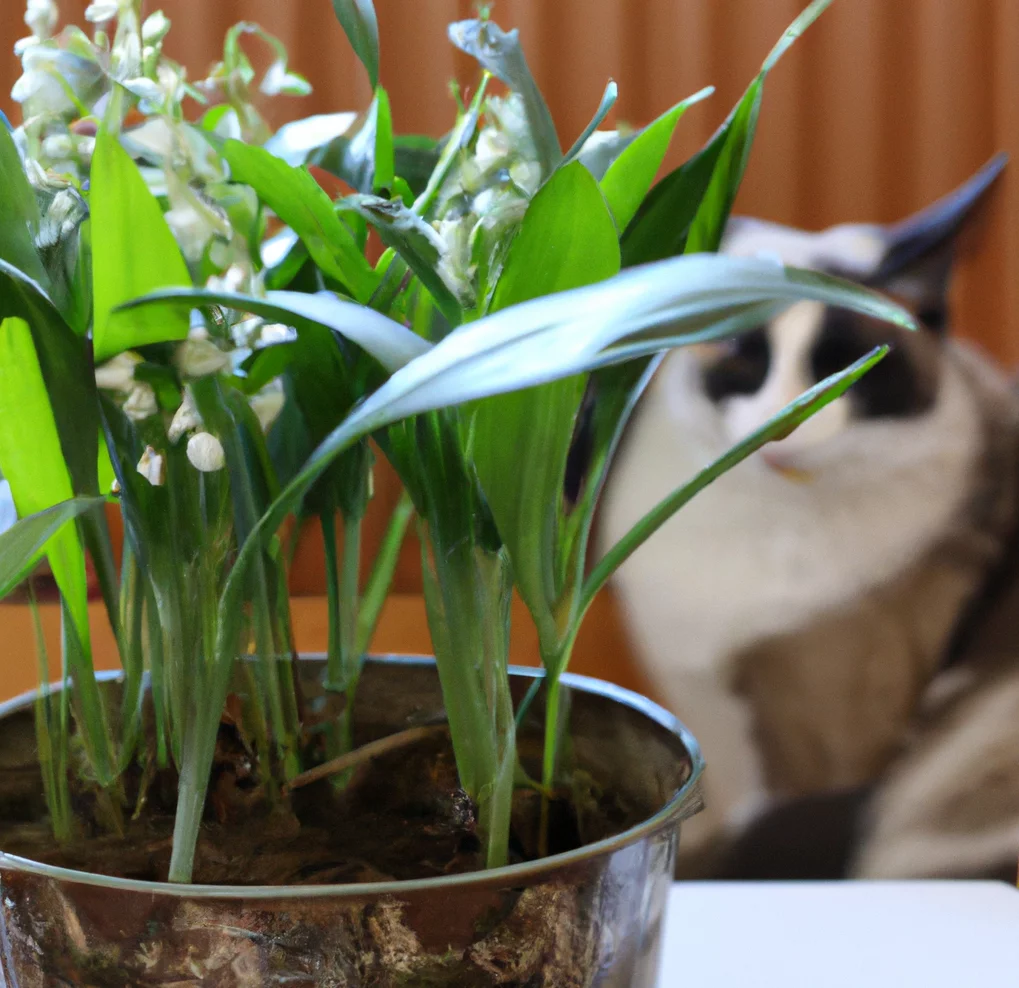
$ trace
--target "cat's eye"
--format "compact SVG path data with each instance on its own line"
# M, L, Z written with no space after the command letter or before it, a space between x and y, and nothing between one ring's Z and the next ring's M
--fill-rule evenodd
M728 397L755 393L762 387L767 377L770 361L770 346L764 327L755 329L729 341L724 352L704 370L704 386L706 395L713 401L720 401Z

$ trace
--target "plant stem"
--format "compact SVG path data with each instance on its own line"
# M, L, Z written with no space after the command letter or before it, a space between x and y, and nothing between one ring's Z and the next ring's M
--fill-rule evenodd
M383 606L389 592L409 523L414 513L413 503L408 493L403 490L391 516L360 602L358 621L356 651L362 656L366 653L376 630Z

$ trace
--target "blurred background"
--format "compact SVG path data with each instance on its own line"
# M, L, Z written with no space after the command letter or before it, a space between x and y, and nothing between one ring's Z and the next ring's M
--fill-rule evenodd
M1015 0L838 0L769 77L757 141L737 211L811 228L844 221L893 221L959 185L996 151L1019 153L1019 2ZM532 69L551 107L566 147L589 121L610 76L620 84L615 120L640 125L679 99L711 83L718 92L684 116L667 166L675 165L711 136L804 0L502 0L492 10L502 28L519 27ZM316 90L308 99L277 99L265 109L273 123L317 112L363 109L371 98L367 81L343 37L328 0L164 0L159 5L174 23L167 50L199 76L219 55L225 30L239 19L254 20L287 44L293 68L308 77ZM442 135L455 117L449 80L473 86L472 63L446 42L446 23L474 14L473 0L376 0L382 43L382 81L390 92L396 130ZM980 343L1011 368L1019 362L1019 180L1009 171L965 240L955 293L955 331ZM577 650L576 670L647 688L631 662L612 600L604 600L591 616ZM428 648L418 586L418 547L409 539L375 648L411 651ZM309 538L295 560L294 594L321 595L324 581L319 538ZM369 560L397 492L392 476L382 473L365 540ZM22 0L0 0L0 51L8 54L25 31ZM324 609L298 603L299 646L321 649L325 638ZM8 95L20 68L12 53L0 57L0 107L17 119ZM514 640L513 660L528 661L535 654L526 626ZM88 0L60 0L65 19L80 23ZM8 642L30 633L26 617L8 620ZM7 694L32 683L31 652L26 652L24 683L4 683Z

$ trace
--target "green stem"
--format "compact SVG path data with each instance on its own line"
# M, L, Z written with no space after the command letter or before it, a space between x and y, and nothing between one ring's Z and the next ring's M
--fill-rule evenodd
M340 589L338 555L336 536L335 515L332 510L326 510L320 517L325 559L328 618L328 640L326 669L327 673L327 682L330 687L340 682L341 665L340 626Z
M340 648L343 685L349 691L356 683L360 674L361 657L357 649L357 637L362 521L360 517L354 518L344 517L344 533L340 579Z
M382 608L390 590L401 550L414 509L410 496L404 489L393 511L362 596L359 609L356 650L360 656L367 652L381 616Z

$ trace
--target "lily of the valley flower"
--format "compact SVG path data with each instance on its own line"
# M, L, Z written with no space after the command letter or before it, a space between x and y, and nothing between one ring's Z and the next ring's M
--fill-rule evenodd
M161 9L147 17L142 26L142 40L147 45L156 45L164 40L170 29L171 23Z
M59 12L54 0L27 0L26 10L24 21L31 31L34 38L38 40L46 40L52 36L59 20Z
M153 486L164 486L166 478L166 466L165 457L150 446L146 447L136 467L137 472L142 476Z
M201 472L214 472L223 468L225 464L225 456L222 444L218 438L207 432L198 432L189 439L187 447L187 456L192 465Z
M142 358L137 354L132 352L125 352L120 354L96 368L95 373L96 384L100 389L128 394L132 391L135 385L134 374L135 367L142 362Z
M281 412L285 402L285 393L281 381L277 379L267 385L249 399L249 404L258 419L263 432L268 433Z
M158 410L158 405L155 393L151 385L145 382L136 382L123 406L124 413L133 421L139 422L155 414Z
M202 426L203 422L196 406L190 389L185 388L182 402L175 414L168 429L168 440L175 445L185 434Z
M210 339L197 336L190 336L177 349L174 358L178 371L185 377L191 378L202 377L221 372L231 366L231 359L229 353L223 351Z
M285 61L277 60L268 68L259 89L265 95L270 96L281 95L302 96L309 95L312 89L308 81L298 74L288 70Z
M121 6L116 0L96 0L86 8L85 15L85 19L91 23L102 24L110 21L114 19L119 15Z

